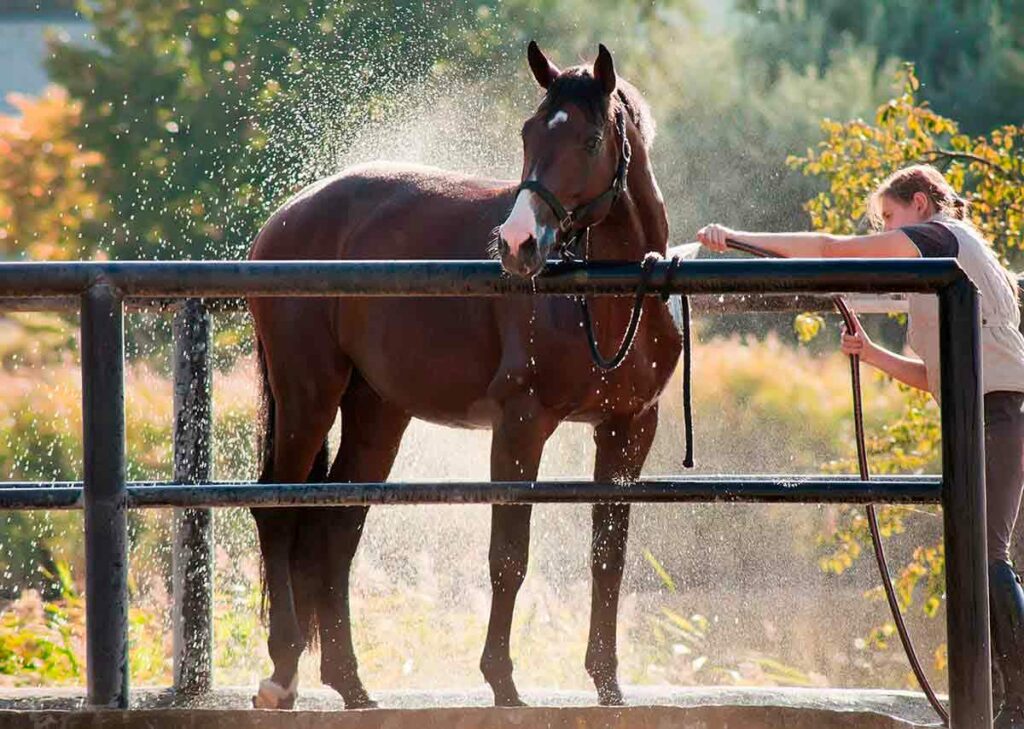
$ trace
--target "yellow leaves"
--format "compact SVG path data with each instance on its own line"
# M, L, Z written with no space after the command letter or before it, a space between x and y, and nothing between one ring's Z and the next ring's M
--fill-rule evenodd
M218 29L218 24L216 18L209 13L203 13L196 19L194 27L199 36L205 38L210 38L214 36Z
M653 554L650 550L645 549L643 554L645 559L658 576L664 586L671 593L676 593L676 588L675 584L670 574Z
M912 66L907 66L901 71L904 94L879 106L872 124L859 119L843 122L826 119L820 124L824 140L816 147L808 150L804 156L789 156L787 165L810 176L825 177L829 191L817 195L804 205L814 228L840 234L863 232L865 201L884 176L906 165L923 162L933 164L943 171L950 183L971 202L972 220L992 241L997 252L1005 261L1024 242L1024 155L1019 155L1016 141L1023 129L1010 125L994 130L990 135L973 138L960 132L955 120L937 114L916 97L920 87Z
M12 115L0 115L0 256L23 255L39 260L79 258L86 243L82 238L83 225L100 218L107 208L89 184L89 175L102 164L102 157L94 151L80 149L71 134L80 120L80 104L70 100L63 89L51 85L39 98L13 94L8 99L17 111Z
M824 319L820 314L812 313L803 313L796 316L794 320L794 329L800 342L806 344L815 338L824 326Z

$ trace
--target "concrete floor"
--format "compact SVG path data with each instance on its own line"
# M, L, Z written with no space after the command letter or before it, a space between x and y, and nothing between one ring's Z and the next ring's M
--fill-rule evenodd
M818 729L902 729L940 724L922 695L911 692L827 689L630 687L625 691L629 707L612 709L593 706L593 696L584 692L524 692L529 709L493 709L489 692L377 692L380 710L345 712L336 693L320 689L303 692L293 712L254 711L250 707L251 688L220 688L205 697L186 700L161 690L145 689L134 691L132 712L86 711L80 690L0 689L0 729L160 729L181 727L185 729L360 729L514 729L541 727L548 729Z

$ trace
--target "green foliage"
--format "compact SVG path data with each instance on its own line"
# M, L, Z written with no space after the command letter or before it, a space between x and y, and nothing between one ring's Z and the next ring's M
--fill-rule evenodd
M43 599L37 591L26 590L14 600L0 604L0 685L37 686L81 685L84 679L85 655L85 608L87 596L77 589L70 564L57 560L52 571L42 575L59 589L50 599ZM170 614L167 608L144 603L131 606L128 613L130 652L129 669L133 683L149 684L156 683L166 684L170 678ZM131 592L136 592L137 586L130 585Z
M81 680L83 665L77 654L81 646L75 634L80 631L84 610L84 601L75 589L68 566L58 562L53 573L46 572L45 577L60 586L60 598L53 602L42 602L36 593L28 593L19 600L0 611L0 675L12 676L18 682L24 684L64 684Z
M864 226L868 196L886 175L908 164L931 163L943 170L951 184L962 192L971 203L971 220L993 243L996 252L1005 260L1016 260L1024 233L1024 161L1019 140L1024 133L1023 127L1003 126L986 135L974 137L961 133L956 121L938 114L918 98L920 83L912 66L907 66L901 73L903 91L901 95L880 106L871 122L858 119L848 122L824 121L820 126L825 139L803 157L794 156L787 161L806 175L823 178L829 186L806 204L813 228L838 233L853 233Z
M879 61L902 60L912 62L920 69L925 98L944 114L955 118L968 130L976 134L1006 123L1017 123L1024 115L1024 6L1021 0L898 0L883 2L872 0L822 0L811 3L801 0L740 0L738 8L750 17L744 48L747 59L759 65L767 61L775 74L785 67L826 69L833 63L837 50L857 44L876 49Z
M63 361L43 368L20 367L0 372L0 479L58 481L81 479L81 394L80 371L75 362ZM56 594L54 583L38 572L41 566L52 572L54 561L67 561L76 574L84 571L80 512L16 512L0 513L0 597L14 596L23 588L39 589L48 600ZM171 476L172 450L172 402L170 377L155 372L144 364L129 365L126 372L127 476L133 480L163 480ZM218 372L215 385L215 471L223 478L249 478L253 476L255 396L249 379L250 363L246 360L227 372ZM133 548L157 552L163 528L158 511L143 517L134 511L131 516ZM148 560L153 568L165 565L168 559L165 551Z
M865 200L886 175L908 164L923 162L941 167L950 181L969 201L973 223L985 234L1004 261L1021 261L1020 245L1024 231L1024 188L1021 184L1024 162L1018 142L1024 128L1005 126L977 138L961 133L957 122L939 114L918 98L920 83L910 65L902 73L903 94L879 107L872 122L859 119L843 123L827 120L821 124L825 139L803 157L790 157L789 164L809 175L825 179L829 186L805 205L814 228L837 233L852 233L864 227ZM867 445L873 473L918 473L937 470L941 435L937 408L926 393L906 390L906 404L900 417L869 437ZM895 581L903 609L918 609L927 617L935 617L942 602L945 579L942 543L916 548L900 568ZM838 574L848 569L861 554L870 539L866 520L859 509L848 509L838 525L821 537L822 568ZM936 509L891 506L878 510L883 536L907 533L930 541L937 538L928 525L937 523ZM886 649L894 626L886 624L873 631L867 644ZM851 471L855 465L849 460L828 464L834 470ZM877 589L870 596L881 600L883 594ZM943 661L944 652L937 651L936 662Z
M725 662L718 662L711 658L714 622L698 612L687 617L673 606L663 603L655 612L646 616L646 624L649 634L644 642L651 645L652 660L671 668L678 674L703 683L740 685L754 682L779 686L814 686L815 682L811 675L776 658L755 654ZM646 550L643 556L675 603L679 601L674 580L668 571L650 551ZM751 676L757 676L756 681L751 681Z
M102 247L116 257L209 257L236 255L243 250L270 209L298 187L333 169L334 155L360 123L383 113L411 80L423 77L445 59L473 69L489 50L487 6L457 0L441 3L302 2L262 3L255 0L209 0L205 3L102 0L81 3L82 14L92 22L96 39L87 46L55 45L50 63L51 75L82 103L82 123L75 132L85 148L100 151L106 161L95 182L112 209L112 219L103 232Z

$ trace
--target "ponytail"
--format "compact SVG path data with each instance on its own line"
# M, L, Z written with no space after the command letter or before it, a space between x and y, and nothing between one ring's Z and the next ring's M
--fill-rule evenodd
M954 192L950 204L948 214L951 218L962 221L969 221L969 201Z

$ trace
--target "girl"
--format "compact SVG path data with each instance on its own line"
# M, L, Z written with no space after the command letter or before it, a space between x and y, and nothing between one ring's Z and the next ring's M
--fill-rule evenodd
M954 257L979 289L982 318L981 336L986 460L987 529L993 657L1003 678L1004 700L994 726L1001 728L1024 728L1024 591L1009 559L1009 543L1024 487L1024 339L1019 331L1020 319L1016 280L999 262L988 243L966 217L966 206L937 169L920 164L897 171L884 181L869 199L869 215L879 233L860 236L838 236L816 233L742 233L712 223L698 231L698 240L711 251L725 252L727 237L788 257L825 258ZM908 357L886 350L871 341L860 326L842 336L842 350L916 388L939 394L938 306L934 295L909 295L908 343L918 357Z

